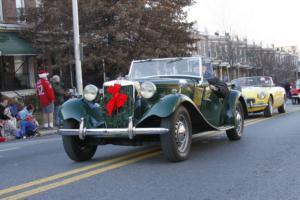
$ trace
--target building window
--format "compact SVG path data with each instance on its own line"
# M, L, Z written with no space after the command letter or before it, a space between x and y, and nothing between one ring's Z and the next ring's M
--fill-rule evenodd
M4 21L3 16L2 2L2 0L0 0L0 21Z
M25 22L25 4L24 0L16 0L16 5L17 21L20 22Z
M24 56L15 56L14 59L14 74L15 78L14 79L14 83L16 88L28 88L29 86L29 77L28 64L26 61Z

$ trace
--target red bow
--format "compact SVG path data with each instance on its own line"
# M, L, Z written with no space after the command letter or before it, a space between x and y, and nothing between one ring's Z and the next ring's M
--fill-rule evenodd
M114 84L113 86L109 86L106 91L112 95L112 97L108 103L106 105L106 109L109 116L112 116L112 113L117 109L121 108L126 102L128 98L129 97L125 94L120 94L119 92L121 88L121 85L119 84Z

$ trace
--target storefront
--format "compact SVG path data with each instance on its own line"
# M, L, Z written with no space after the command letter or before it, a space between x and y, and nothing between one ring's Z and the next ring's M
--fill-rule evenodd
M17 90L24 89L33 88L35 83L35 67L37 51L26 41L20 37L19 33L15 32L0 32L0 91Z

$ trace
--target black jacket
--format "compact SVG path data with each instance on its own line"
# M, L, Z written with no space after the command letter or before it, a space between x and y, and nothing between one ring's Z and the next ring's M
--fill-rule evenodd
M11 119L9 117L4 114L5 107L0 104L0 119L2 120L6 120Z

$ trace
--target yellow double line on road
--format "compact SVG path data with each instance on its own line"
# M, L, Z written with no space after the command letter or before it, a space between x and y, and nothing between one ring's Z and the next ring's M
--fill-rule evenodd
M87 166L58 174L43 178L19 185L0 190L0 200L7 199L21 199L56 188L79 181L117 168L135 163L142 160L160 155L161 151L157 148L152 148L143 151L137 152L122 156L118 157L98 163ZM260 118L252 119L245 121L245 126L247 126L267 120L277 118L286 114L275 115L273 118ZM210 135L219 134L219 131L212 131L212 133L204 135ZM29 188L32 188L23 192L21 191ZM18 193L16 194L11 194L12 193ZM4 197L6 196L3 195L11 195Z
M10 196L5 197L0 200L17 199L21 199L52 189L62 186L84 179L94 176L98 174L118 168L149 158L159 155L162 152L157 148L150 149L115 158L110 160L105 161L95 164L73 170L67 172L61 173L55 175L40 179L20 185L11 187L6 189L0 190L0 198L4 195L31 187L46 183L77 174L84 172L87 172L82 174L68 178L52 183L42 186L23 192ZM92 169L95 170L88 171Z

